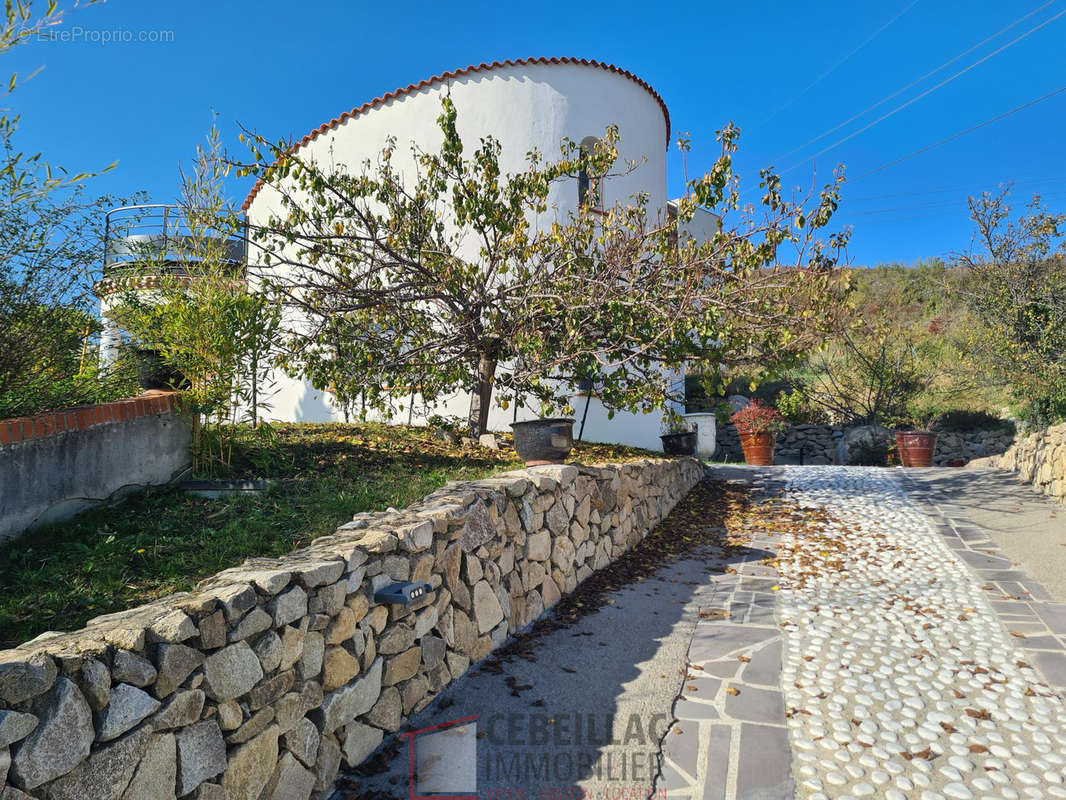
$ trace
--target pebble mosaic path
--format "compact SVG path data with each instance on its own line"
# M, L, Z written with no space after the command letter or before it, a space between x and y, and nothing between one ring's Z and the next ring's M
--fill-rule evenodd
M815 533L763 532L749 545L756 550L733 574L712 577L714 592L701 613L690 648L688 680L674 711L678 721L665 740L661 788L669 798L740 800L885 798L891 800L1066 798L1066 708L1060 696L1066 682L1066 610L995 550L981 530L957 515L948 517L902 470L811 466L767 470L760 480L784 490L780 500L821 519Z

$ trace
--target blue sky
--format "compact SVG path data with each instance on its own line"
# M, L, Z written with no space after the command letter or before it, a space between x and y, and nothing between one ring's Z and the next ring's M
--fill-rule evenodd
M735 4L542 3L535 6L449 2L227 2L110 0L68 15L63 28L84 31L76 41L32 42L5 57L7 70L45 69L8 98L8 106L23 117L20 144L71 170L93 170L117 160L117 169L93 181L92 191L126 194L145 189L156 202L174 198L179 160L188 161L216 111L227 143L235 149L238 122L274 138L302 135L322 122L387 91L458 66L514 57L568 55L609 61L634 72L654 86L668 104L675 129L691 133L690 173L710 165L718 153L713 132L731 119L742 129L738 167L750 186L760 166L798 167L786 174L786 185L809 185L815 164L803 158L837 141L1066 9L1066 0L1056 0L981 48L858 120L796 153L785 155L1044 4L1047 0L882 0L878 2L754 0ZM1066 92L938 148L847 185L836 225L853 225L853 263L907 262L948 254L969 244L966 196L1014 179L1017 205L1038 190L1053 208L1066 209L1066 97ZM820 183L838 162L854 177L1066 85L1066 14L944 86L816 159ZM100 43L87 38L113 31L168 31L169 43ZM670 191L681 192L680 159L671 157ZM248 182L232 181L233 197L243 198Z

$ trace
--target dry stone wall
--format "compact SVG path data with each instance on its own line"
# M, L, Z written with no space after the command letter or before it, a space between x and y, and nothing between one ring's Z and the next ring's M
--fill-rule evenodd
M840 425L794 424L776 437L774 459L776 465L825 465L841 463L841 443L850 429ZM934 459L934 465L943 466L956 461L968 462L972 459L1004 452L1012 443L1014 436L1012 428L955 432L939 432ZM743 463L743 453L735 426L731 423L718 429L716 460Z
M972 461L969 466L991 466L1017 472L1020 479L1029 483L1060 502L1066 502L1066 423L1018 436L1007 450L1001 454Z
M577 584L641 540L699 480L703 472L694 458L591 467L541 466L474 482L450 484L406 510L361 515L306 548L276 560L254 559L203 582L195 590L128 611L99 617L76 633L50 633L0 655L0 799L5 800L172 800L179 797L200 800L305 800L327 796L341 767L359 764L449 683L551 607ZM387 584L409 580L428 581L435 590L412 606L376 604L374 593Z

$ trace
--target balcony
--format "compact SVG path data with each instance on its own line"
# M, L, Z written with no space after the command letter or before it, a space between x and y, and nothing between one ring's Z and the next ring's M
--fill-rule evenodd
M179 205L149 204L119 207L108 212L105 221L103 274L105 278L115 278L135 271L141 273L150 265L152 274L187 275L196 271L189 268L202 262L206 252L216 253L221 250L225 263L231 267L235 276L244 276L247 254L246 224L242 221L237 231L227 219L219 218L217 229L199 225L197 231L190 225L185 210Z

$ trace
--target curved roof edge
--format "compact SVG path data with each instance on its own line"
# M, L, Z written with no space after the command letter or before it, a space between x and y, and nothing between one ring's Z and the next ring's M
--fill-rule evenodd
M648 92L658 103L662 110L666 126L666 146L669 147L671 128L670 116L665 101L651 85L633 73L612 64L594 60L568 57L510 59L475 65L442 73L375 98L319 126L290 147L290 153L349 119L398 97L464 75L506 67L528 65L571 64L589 66L606 70L630 79ZM241 211L247 211L263 184L263 178L259 178L250 191L241 207Z

